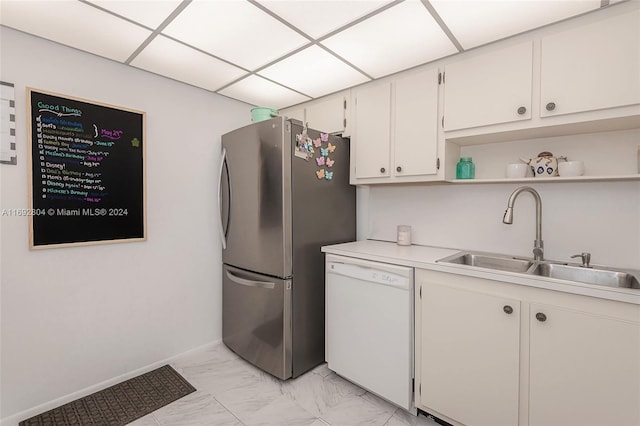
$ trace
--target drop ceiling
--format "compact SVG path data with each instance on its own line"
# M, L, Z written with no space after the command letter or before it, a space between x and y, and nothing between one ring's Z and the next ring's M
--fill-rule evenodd
M255 105L280 108L300 103L517 34L607 6L607 0L239 0L0 0L0 21L2 25Z

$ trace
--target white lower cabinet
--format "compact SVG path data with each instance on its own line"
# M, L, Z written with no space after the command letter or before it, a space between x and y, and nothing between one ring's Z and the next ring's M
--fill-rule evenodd
M416 322L415 326L416 372L416 407L455 424L474 425L568 426L573 425L640 425L640 306L632 304L447 273L416 269Z
M640 425L640 325L636 323L548 305L531 304L530 349L530 392L529 417L531 426L558 425L570 426L599 425Z
M427 281L422 281L422 344L420 381L421 385L420 402L433 409L465 424L514 425L518 423L518 389L520 314L520 301L491 294L450 287Z

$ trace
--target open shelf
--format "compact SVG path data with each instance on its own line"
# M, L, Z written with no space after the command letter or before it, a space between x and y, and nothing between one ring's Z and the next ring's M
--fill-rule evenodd
M444 181L448 183L463 184L501 183L541 183L564 182L581 182L604 181L623 181L640 180L640 174L633 174L629 175L599 176L587 176L565 177L552 177L538 178L530 177L513 179L507 178L479 179L450 179Z
M450 142L446 143L447 166L445 172L445 182L458 184L469 183L542 183L640 180L640 129L617 131L524 140L478 145L461 146ZM507 164L526 162L530 158L535 158L539 152L550 151L557 157L563 156L570 160L582 160L585 166L585 175L568 177L530 177L510 179L505 177ZM476 179L470 180L455 179L455 163L461 157L472 157L475 167Z

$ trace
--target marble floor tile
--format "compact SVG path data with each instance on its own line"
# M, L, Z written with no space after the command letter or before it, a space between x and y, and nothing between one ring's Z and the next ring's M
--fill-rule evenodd
M255 385L263 381L272 381L267 375L254 367L242 359L236 358L237 359L215 360L211 360L191 365L185 365L181 367L180 371L186 379L190 381L197 389L205 390L215 397L220 394L236 388L241 388Z
M435 421L422 415L416 416L403 410L397 409L393 415L385 425L386 426L440 426Z
M182 356L175 360L170 364L177 370L185 366L197 365L209 362L223 361L235 359L239 359L239 356L229 349L224 344L220 343L201 351Z
M270 426L348 426L355 425L378 426L436 426L434 422L424 417L416 417L402 410L331 371L325 363L294 379L282 381L262 371L238 356L221 343L199 353L189 354L174 360L172 365L199 390L137 421L133 426L193 426L197 425Z
M256 411L248 418L243 423L248 426L303 426L310 425L316 422L317 418L302 408L289 398L283 395L278 398L264 407Z
M237 418L217 401L208 393L200 391L196 391L154 412L154 416L160 426L165 426L177 425L184 426L207 426L211 425L228 426L241 426L242 424Z
M255 412L274 402L282 396L281 385L277 383L268 381L256 382L250 385L231 389L225 392L219 394L215 397L224 407L230 411L243 422L247 422Z
M355 396L345 397L336 405L328 409L321 418L333 426L383 426L391 418L395 411L395 407L388 405L383 405L362 396Z
M159 424L154 417L153 414L149 414L136 420L130 423L127 424L130 426L159 426Z
M290 380L282 384L282 392L306 410L317 417L322 417L325 412L339 403L346 397L361 395L365 393L365 391L342 378L331 372L325 376L311 372Z
M364 400L380 408L379 409L389 413L391 415L397 410L403 411L396 406L382 398L370 392L367 392L361 396Z
M311 370L311 373L317 374L322 376L325 377L333 373L330 369L329 371L328 365L327 363L323 363Z

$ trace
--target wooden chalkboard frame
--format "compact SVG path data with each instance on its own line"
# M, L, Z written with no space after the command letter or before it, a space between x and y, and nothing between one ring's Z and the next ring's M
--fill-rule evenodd
M143 241L147 240L146 119L145 112L33 88L27 87L27 140L29 210L29 250ZM61 135L60 129L70 129L68 125L75 125L78 137L87 145L80 146L59 142L64 137L44 133L43 115L49 116L46 131L50 133L57 127L56 134ZM63 185L50 179L64 180L75 178L69 185L83 184L73 188L74 197L62 195L71 191L53 190L49 185ZM61 160L58 176L49 174L58 172L54 167L54 154L75 158ZM39 102L34 106L31 101L37 98L50 101L46 106ZM123 206L112 206L113 200L120 200ZM48 191L59 193L50 196L51 200L46 197ZM88 169L88 158L96 169ZM90 130L95 136L86 132L85 123ZM38 200L33 197L43 194ZM124 165L117 162L124 159ZM77 210L78 217L72 217ZM38 161L40 166L34 170ZM50 144L62 145L57 147Z

